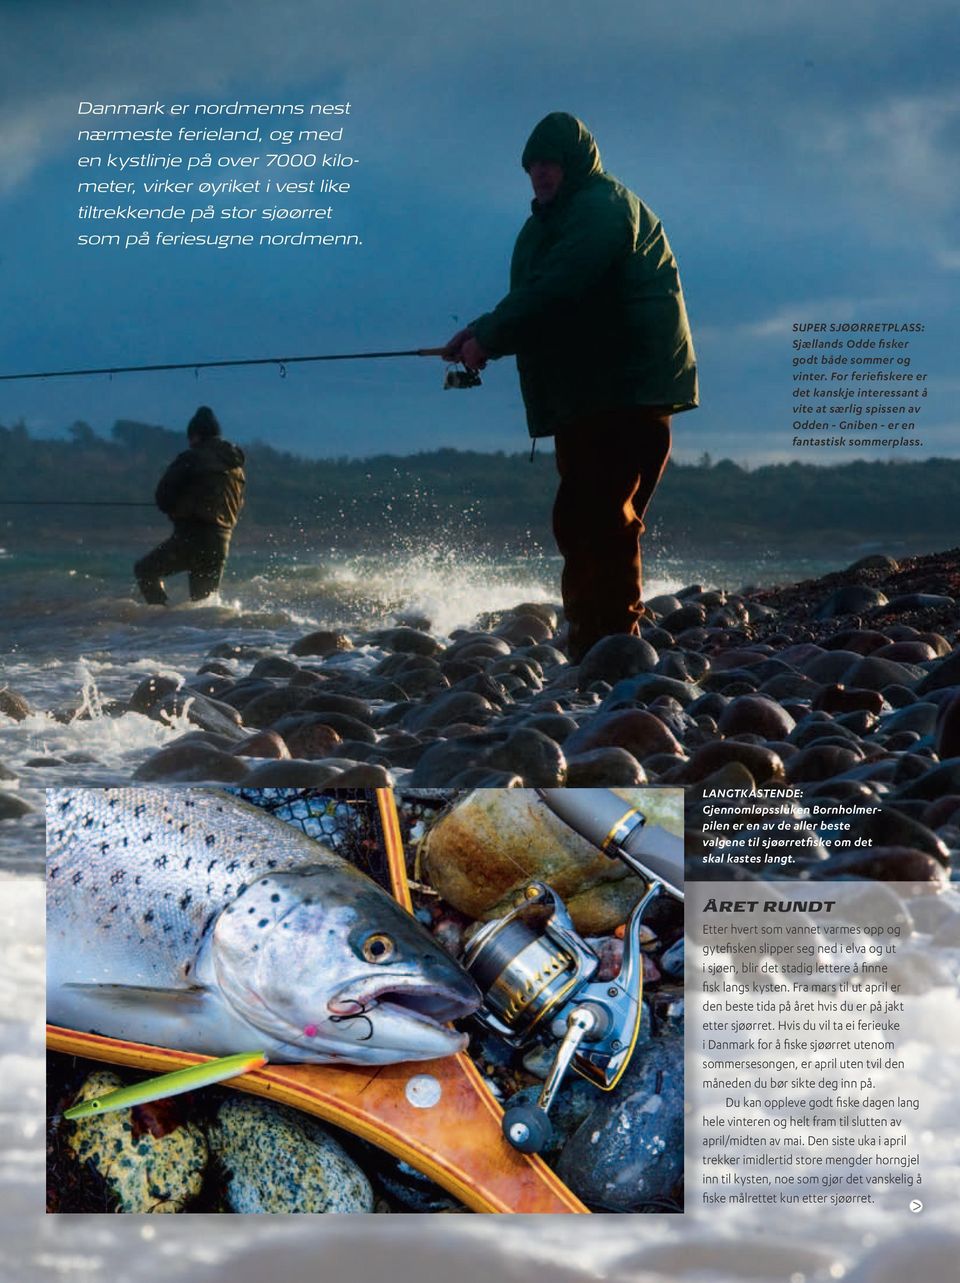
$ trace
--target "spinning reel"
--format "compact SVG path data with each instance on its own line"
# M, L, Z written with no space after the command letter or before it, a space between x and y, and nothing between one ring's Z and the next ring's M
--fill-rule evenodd
M443 386L443 390L454 389L461 389L478 387L482 385L482 381L478 372L465 367L461 368L451 366L446 369Z
M603 1090L613 1090L628 1065L641 1026L643 961L640 951L640 933L645 910L662 889L657 882L634 909L625 933L623 959L619 975L610 981L592 982L600 960L579 936L561 899L545 883L531 882L509 914L482 927L469 944L463 963L483 993L484 1004L476 1014L483 1024L519 1048L544 1030L563 1037L536 1104L509 1107L503 1119L503 1132L510 1144L522 1152L540 1152L549 1142L552 1132L548 1112L569 1066Z
M624 813L623 801L605 790L538 790L543 801L572 827L613 858L620 858L652 884L631 913L624 935L623 961L615 979L594 982L600 959L579 936L560 897L546 884L535 881L527 885L517 903L505 916L481 927L469 943L463 962L484 996L477 1019L518 1048L545 1031L562 1039L536 1104L508 1106L501 1127L510 1145L523 1152L541 1152L553 1135L548 1112L569 1067L601 1089L611 1091L625 1072L638 1037L642 1016L643 957L639 946L644 915L656 897L665 892L683 900L683 841L659 828L641 836L646 818L634 808Z

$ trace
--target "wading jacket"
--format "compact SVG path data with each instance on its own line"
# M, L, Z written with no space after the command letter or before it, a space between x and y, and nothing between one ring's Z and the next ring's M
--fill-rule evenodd
M470 324L478 341L493 357L515 353L531 437L545 436L599 409L639 405L665 407L676 413L698 405L696 360L677 267L660 220L636 195L602 170L596 142L583 124L565 113L553 113L537 125L522 155L525 169L535 160L551 160L563 165L564 178L557 196L547 205L532 202L532 213L518 235L511 264L509 292L494 309Z
M206 440L178 455L159 482L155 497L158 508L176 524L213 525L222 530L233 531L244 503L245 477L243 466L246 457L240 448L218 437Z

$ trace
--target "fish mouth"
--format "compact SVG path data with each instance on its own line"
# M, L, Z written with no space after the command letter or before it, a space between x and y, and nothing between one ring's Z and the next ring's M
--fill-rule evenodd
M478 991L454 989L443 985L429 986L420 982L405 984L402 977L386 980L378 986L336 996L329 1001L328 1008L336 1017L345 1018L378 1010L439 1031L449 1022L471 1014L479 1006L480 996Z

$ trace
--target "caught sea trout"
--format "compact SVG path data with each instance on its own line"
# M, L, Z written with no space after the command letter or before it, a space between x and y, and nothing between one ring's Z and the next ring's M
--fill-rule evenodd
M339 1062L369 1065L442 1057L463 1049L467 1038L444 1024L476 1009L480 995L470 978L386 892L329 849L285 823L229 795L201 789L74 789L47 792L47 1018L52 1023L112 1037L221 1056L260 1046L273 1062Z

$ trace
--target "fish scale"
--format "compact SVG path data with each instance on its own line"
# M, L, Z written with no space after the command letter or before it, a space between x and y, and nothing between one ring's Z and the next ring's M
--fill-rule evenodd
M114 974L113 962L118 964L117 978L129 984L170 983L173 976L187 977L214 914L238 896L256 877L296 856L321 865L325 848L291 830L280 854L282 830L255 828L260 813L251 810L248 823L224 834L224 816L238 814L234 807L212 795L180 797L161 790L51 790L48 796L48 919L66 934L71 951L92 931L111 935L98 941L97 954L105 981ZM183 957L171 974L172 949ZM338 872L350 867L338 860Z
M478 995L464 972L378 885L312 838L239 799L212 790L86 789L47 792L48 1015L52 1021L107 1034L220 1055L263 1044L274 1059L375 1063L422 1058L458 1050L464 1039L441 1023L476 1007ZM389 953L372 961L363 953L365 940L378 934L390 940Z

